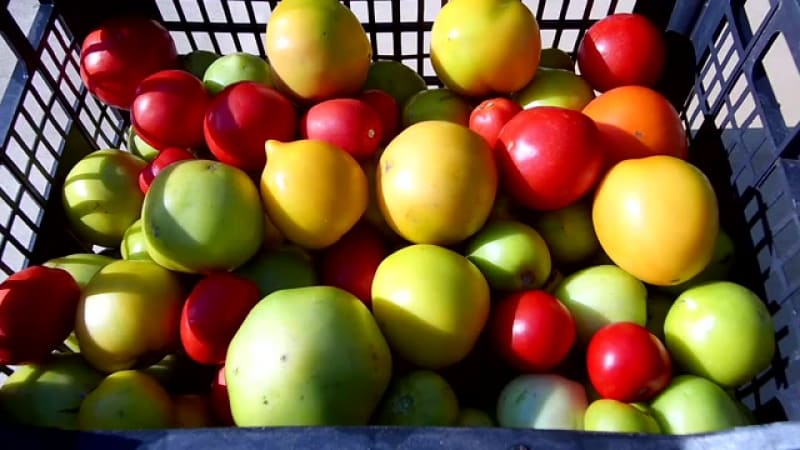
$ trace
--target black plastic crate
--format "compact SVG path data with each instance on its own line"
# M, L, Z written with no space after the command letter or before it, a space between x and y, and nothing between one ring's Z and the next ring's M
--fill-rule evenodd
M308 448L493 448L516 449L549 448L800 448L800 251L800 216L796 205L800 195L800 109L790 106L800 104L800 0L525 0L540 22L543 45L574 51L588 26L611 12L636 11L646 15L667 31L670 53L666 74L659 87L681 111L691 139L690 158L708 174L718 193L723 224L735 239L740 258L734 278L757 292L767 303L776 324L777 351L771 367L737 392L759 421L770 424L690 437L617 435L533 430L485 429L296 428L177 430L115 433L85 433L13 428L0 424L0 448L63 448L261 448L266 446ZM1 44L13 52L10 78L0 101L0 271L5 275L56 256L88 250L70 234L61 211L60 192L65 174L80 157L97 148L123 146L127 114L102 105L83 89L78 73L78 52L83 37L103 19L128 12L143 13L160 20L171 31L181 53L200 48L221 53L244 51L264 55L264 28L276 1L234 0L68 0L12 1L10 6L37 8L30 27L21 28L6 0L0 9ZM443 1L407 0L344 0L365 25L376 58L400 60L423 74L430 85L438 85L427 54L432 23Z

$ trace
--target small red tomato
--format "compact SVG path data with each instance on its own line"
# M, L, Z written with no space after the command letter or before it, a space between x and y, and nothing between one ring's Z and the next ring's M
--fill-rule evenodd
M239 168L247 172L256 173L263 170L266 162L265 145L266 140L290 141L294 139L297 129L297 111L289 99L275 89L270 88L259 82L245 81L230 85L214 97L206 113L204 124L205 139L211 152L219 161Z
M574 320L568 309L554 296L543 290L531 290L513 293L501 300L494 308L491 324L491 331L495 346L505 360L519 370L527 372L546 372L557 366L566 358L576 339L576 329Z
M605 155L599 131L592 119L578 111L557 107L536 107L519 112L502 128L495 147L495 154L505 187L510 197L518 203L535 210L554 210L568 206L587 194L598 182L604 165Z
M635 85L651 87L657 83L666 63L666 44L662 31L644 16L633 13L618 13L603 18L591 26L580 43L577 53L577 63L582 75L595 90L602 92L621 86Z
M400 108L395 98L386 92L378 89L372 89L361 92L359 99L370 105L378 114L382 124L382 134L381 145L387 144L398 134L400 123Z
M87 35L82 44L80 55L80 77L90 93L106 104L122 109L129 109L134 98L137 86L145 78L161 70L177 68L180 64L175 44L167 29L154 20L141 17L126 17L108 20Z
M301 134L303 138L320 140L328 142L351 154L357 161L364 161L373 155L382 140L382 124L378 112L364 101L350 98L339 98L324 101L312 106L303 117L301 123Z
M637 324L628 322L618 322L607 325L596 332L590 341L587 350L587 369L590 381L600 396L624 402L633 402L648 401L665 388L672 379L672 367L670 357L663 343L645 328Z
M180 334L182 343L187 355L198 363L211 365L224 363L228 346L235 333L251 309L261 298L257 285L251 281L227 272L215 272L207 275L196 284L184 304L181 317Z
M39 266L32 266L13 274L0 284L0 364L19 364L39 362L47 356L66 339L73 328L81 292L78 284L68 272L62 269Z
M224 365L218 369L217 375L212 382L210 397L211 395L212 411L217 420L224 426L235 426L230 407L229 396L227 388Z
M146 195L154 178L166 167L176 162L184 160L195 159L195 156L187 150L174 147L170 147L159 152L157 156L140 171L138 179L140 190Z
M507 98L502 97L498 97L483 101L476 107L472 111L469 120L469 128L479 134L488 142L491 147L494 147L501 130L516 114L523 110L519 104Z
M164 70L156 73L144 79L137 89L131 108L131 120L135 133L145 142L158 149L171 147L196 148L204 145L203 120L210 98L201 81L191 73L181 70Z
M338 241L324 251L322 258L322 280L323 284L334 286L345 290L356 296L367 306L371 308L371 286L378 266L388 254L388 250L379 232L365 222L359 222Z

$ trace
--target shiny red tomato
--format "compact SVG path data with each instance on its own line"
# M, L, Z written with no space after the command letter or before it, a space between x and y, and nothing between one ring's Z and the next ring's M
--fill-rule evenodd
M566 357L573 345L576 337L575 322L569 310L554 296L543 290L532 290L513 293L498 302L494 309L491 321L491 332L495 346L502 357L516 369L527 372L546 372L560 364Z
M647 401L666 388L672 378L672 366L669 354L662 342L644 327L630 322L617 322L603 327L592 336L587 349L587 368L590 381L600 396L624 402L632 402Z
M12 275L0 284L0 364L19 364L39 362L47 356L66 339L73 328L80 295L80 287L71 275L63 269L40 266L31 266Z
M156 72L179 67L179 59L175 44L169 32L158 22L146 18L134 17L127 17L108 20L87 35L82 44L80 55L80 76L88 91L106 104L123 109L129 109L134 99L136 88L143 79Z
M155 73L143 80L136 90L136 95L131 108L131 120L135 133L144 141L157 149L164 149L169 147L196 148L204 145L203 120L210 98L203 84L197 77L183 70L166 70Z
M337 146L349 153L358 161L363 161L369 158L374 154L382 140L382 124L381 119L375 109L362 100L350 98L337 98L318 103L310 108L301 120L301 134L303 138L323 140Z
M195 158L194 154L185 149L170 147L159 152L157 156L149 163L145 167L139 174L138 178L140 190L146 195L154 178L166 167L176 162Z
M371 89L362 92L358 98L368 104L377 112L382 124L382 138L380 144L383 145L387 144L397 135L400 125L400 108L395 98L386 92L378 89Z
M231 426L235 425L231 412L229 398L225 376L225 370L224 366L221 366L218 371L216 376L212 382L210 395L212 406L212 411L217 420L224 426Z
M516 202L535 210L554 210L568 206L587 194L597 183L604 165L605 155L598 129L592 119L578 111L557 107L535 107L518 113L502 128L495 147L495 153L506 191Z
M180 325L180 337L187 355L198 363L211 365L224 363L228 346L233 336L251 309L261 298L257 285L251 281L227 272L215 272L207 275L195 285L183 306Z
M618 13L603 18L590 27L579 45L577 53L577 63L581 74L595 90L602 92L621 86L634 85L652 87L658 82L666 62L666 45L662 31L644 16L632 13Z
M490 146L494 147L501 130L513 117L523 109L519 104L507 98L500 97L485 100L472 110L469 120L469 128L479 134L488 142Z
M371 308L371 287L378 266L388 254L388 249L379 232L365 222L359 222L338 241L323 252L322 259L322 282L326 285L336 286L349 292L357 297L367 306Z
M275 89L270 88L259 82L245 81L230 85L214 97L206 113L204 124L205 139L211 152L219 161L239 168L247 172L260 174L266 164L265 141L272 139L286 142L294 139L297 129L297 111L289 99Z

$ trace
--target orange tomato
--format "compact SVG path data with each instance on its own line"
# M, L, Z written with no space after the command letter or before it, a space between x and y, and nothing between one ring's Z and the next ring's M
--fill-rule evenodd
M680 159L670 156L658 155L620 162L609 171L598 187L593 205L592 218L596 234L604 251L616 265L642 281L655 285L666 286L684 282L699 273L710 262L719 230L719 219L717 199L709 180L698 168Z
M629 85L609 90L595 98L584 107L583 112L595 121L603 136L607 152L609 166L626 159L640 158L655 155L668 155L683 159L687 159L688 143L680 117L675 109L663 95L647 87Z

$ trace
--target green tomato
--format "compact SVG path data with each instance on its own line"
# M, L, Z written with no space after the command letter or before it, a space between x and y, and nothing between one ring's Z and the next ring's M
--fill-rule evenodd
M433 120L441 120L456 123L468 127L472 107L466 100L446 88L436 88L438 89L423 90L413 95L406 103L402 111L402 125L406 128L418 122Z
M237 82L244 81L252 81L261 83L269 87L273 87L271 71L271 68L267 61L256 55L243 52L238 52L222 56L210 64L206 70L202 78L204 85L211 95L216 95L226 87Z
M127 145L128 150L134 155L135 155L147 162L152 162L159 153L159 149L157 149L148 144L136 134L132 126L129 126L126 133Z
M98 254L88 253L78 253L52 259L44 263L44 266L63 269L70 273L82 291L94 275L103 267L117 259Z
M539 67L561 69L574 71L575 64L568 53L558 48L542 48L540 55Z
M152 377L142 372L134 370L120 370L109 375L82 401L79 412L79 429L86 430L164 429L172 426L175 413L171 397L163 387Z
M549 250L541 235L534 229L520 222L508 220L490 222L471 238L467 245L466 258L476 265L492 288L503 291L514 291L541 288L548 279L552 268Z
M564 208L552 211L544 211L536 213L530 223L541 235L548 247L554 264L558 267L571 266L587 260L598 252L600 245L593 228L591 213L591 203L586 201L578 201Z
M500 427L520 428L582 430L585 412L588 407L586 393L581 384L556 374L527 374L518 376L512 380L503 388L498 399L497 408L497 419Z
M657 434L661 432L659 426L654 418L641 409L629 404L610 399L599 399L589 405L584 416L584 430L589 431L595 431L625 433L638 433Z
M673 379L667 387L652 400L651 405L652 411L662 431L667 434L689 434L719 431L746 425L746 421L733 399L718 385L708 379L692 375L679 375Z
M664 326L665 320L669 310L673 305L675 298L667 294L657 291L649 291L647 301L647 317L646 328L663 342L665 341Z
M474 408L462 408L459 412L456 422L456 426L471 427L492 427L496 426L495 422L492 419L485 411Z
M263 297L279 290L311 286L318 284L318 279L311 256L300 247L290 244L285 244L274 250L262 250L241 267L237 269L234 273L252 281L259 287L260 295Z
M152 260L149 256L143 231L141 219L137 219L125 232L121 245L121 254L123 259L130 260L137 260L141 259L148 260Z
M775 351L775 330L773 321L765 305L757 295L743 286L727 281L705 283L690 289L680 295L668 312L664 326L667 347L674 361L689 373L703 376L727 388L738 388L769 366Z
M412 68L401 62L392 60L379 60L373 62L369 69L367 79L362 90L377 89L382 90L393 96L400 108L416 93L427 89L427 84L423 77L416 72Z
M374 422L379 425L400 426L452 426L457 422L459 411L459 405L456 395L446 380L436 373L429 370L416 370L396 379L389 387L381 404L377 409Z
M197 78L202 80L207 68L215 61L221 57L218 54L210 51L200 50L196 50L180 56L183 69L194 75Z
M581 111L594 97L594 91L585 79L569 70L540 67L529 84L515 94L513 98L525 109L541 106L552 106Z

